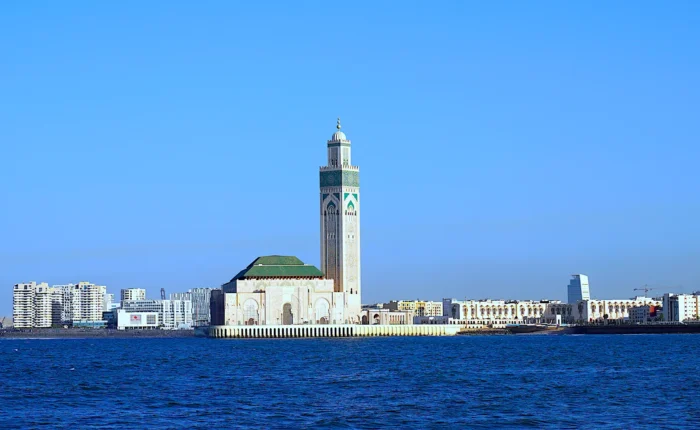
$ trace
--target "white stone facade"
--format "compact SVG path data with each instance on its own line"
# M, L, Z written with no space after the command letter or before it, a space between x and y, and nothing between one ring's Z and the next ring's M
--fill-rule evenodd
M327 279L248 279L236 281L236 293L224 293L224 325L260 325L327 324L360 323L360 315L350 312L349 294L334 292L334 281Z
M365 308L362 310L361 323L367 325L402 325L413 324L414 311L397 311L386 308Z
M606 319L613 320L624 320L630 318L630 312L633 308L643 306L661 306L661 301L654 299L643 297L636 297L632 299L612 300L587 300L581 301L574 305L571 305L572 310L573 322L589 322L602 321Z
M320 168L320 208L321 270L327 278L334 280L334 292L344 294L344 299L347 304L349 313L354 317L360 317L361 303L360 212L359 167L351 165L351 142L340 129L340 120L338 120L337 131L327 143L327 165Z

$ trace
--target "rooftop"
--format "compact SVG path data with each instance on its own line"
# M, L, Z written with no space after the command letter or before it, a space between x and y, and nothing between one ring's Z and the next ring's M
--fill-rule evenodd
M312 265L304 264L301 260L294 256L288 256L273 255L258 257L244 269L239 272L230 282L238 280L268 278L323 278L324 274L319 269Z

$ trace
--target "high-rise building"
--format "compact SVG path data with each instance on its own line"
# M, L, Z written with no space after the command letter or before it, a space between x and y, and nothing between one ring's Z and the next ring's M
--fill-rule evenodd
M146 300L146 293L145 289L135 288L128 289L121 289L121 301L123 302L127 300Z
M45 283L37 285L35 289L34 308L35 314L34 323L34 327L41 328L47 328L52 326L52 292L50 287Z
M14 326L18 328L47 328L60 321L61 301L56 297L61 295L56 293L56 289L48 286L48 283L41 283L31 282L16 284L13 289L13 314Z
M360 299L361 289L360 244L360 208L359 167L351 165L351 142L341 130L340 119L338 119L337 130L327 142L327 165L320 168L321 256L321 270L326 277L334 280L334 292L347 293L349 313L358 316L361 309Z
M34 327L35 317L35 298L36 282L31 282L29 283L23 283L15 284L13 290L13 326L16 328L30 328Z
M188 300L192 302L192 318L194 326L200 326L209 325L211 321L210 306L211 292L213 288L194 288L185 293L174 293L170 295L170 300Z
M189 300L161 300L162 306L161 319L164 329L187 329L192 328L193 323L192 318L192 302Z
M63 323L82 324L92 324L102 321L102 314L104 306L106 291L106 287L93 284L89 282L80 282L76 284L58 285L53 287L62 291L62 307L61 318Z
M568 286L568 304L575 304L583 300L590 300L590 296L588 276L583 274L574 274Z
M13 318L19 323L14 325L19 328L42 327L49 327L60 324L93 323L102 321L102 314L106 292L106 286L98 286L85 281L78 284L56 285L50 288L47 283L38 284L32 282L23 284L15 284L13 292Z

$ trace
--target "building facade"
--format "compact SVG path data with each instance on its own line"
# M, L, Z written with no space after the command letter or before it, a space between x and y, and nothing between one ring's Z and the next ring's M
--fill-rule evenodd
M127 301L127 300L131 301L136 300L146 300L146 290L139 288L131 288L127 289L121 289L121 302Z
M572 305L572 322L592 322L608 320L623 320L630 319L630 313L634 308L644 306L653 306L658 307L662 305L660 300L640 296L632 299L610 300L584 300Z
M590 290L588 276L581 274L573 274L567 289L568 297L568 304L575 304L583 300L590 300Z
M664 321L677 322L682 322L692 320L698 320L700 312L700 293L688 294L677 294L667 293L662 297Z
M158 312L128 312L123 309L117 309L117 330L150 329L157 329L160 325L159 316Z
M158 316L158 327L165 330L184 329L188 329L192 328L192 306L191 301L187 300L124 300L119 311L125 314L156 313Z
M16 284L13 288L13 315L14 327L19 328L48 328L61 323L61 314L62 298L59 290L44 283L31 282Z
M650 305L644 305L642 306L632 307L629 312L629 320L634 323L646 323L650 322L655 321L660 314L660 309L658 306Z
M393 311L402 312L407 312L411 313L411 320L416 316L422 317L439 316L443 316L443 303L436 301L412 300L401 300L397 301L391 301L385 304L384 307Z
M348 300L351 294L334 291L334 280L326 279L323 273L314 266L305 264L294 256L264 256L256 259L227 283L222 286L221 294L212 294L212 325L283 325L306 324L344 324L361 322L361 314L355 312Z
M170 298L176 300L189 300L192 304L192 318L194 326L205 326L210 324L211 320L210 305L212 288L194 288L185 293L175 293L171 294Z
M346 294L345 301L348 305L349 312L359 318L361 308L360 219L361 210L360 205L359 167L352 165L351 154L351 142L341 130L340 119L338 119L337 130L327 142L327 165L320 168L320 206L321 270L327 279L334 280L334 292Z
M283 325L309 324L362 324L361 296L359 167L352 165L350 141L342 131L338 119L337 130L327 142L327 165L320 168L319 176L320 194L321 269L305 264L296 257L275 255L259 257L225 284L211 293L211 315L212 325Z
M77 284L71 284L60 287L64 290L63 298L64 296L64 310L65 322L69 322L74 325L91 325L103 321L102 314L104 306L106 291L106 287L93 284L89 282L80 282Z

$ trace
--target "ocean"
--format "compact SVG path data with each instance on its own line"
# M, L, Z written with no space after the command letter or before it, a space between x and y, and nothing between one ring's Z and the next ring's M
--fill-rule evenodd
M522 336L492 336L220 340L201 338L167 339L2 339L0 345L3 366L0 376L0 428L168 428L377 428L382 427L417 428L684 428L700 426L700 335L624 335L578 336L526 335Z

